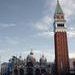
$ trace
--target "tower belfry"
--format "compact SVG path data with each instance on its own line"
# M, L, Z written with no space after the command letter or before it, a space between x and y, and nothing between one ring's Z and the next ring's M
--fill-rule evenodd
M56 71L57 75L61 75L63 72L65 74L69 72L69 63L68 50L67 37L67 33L66 28L67 28L65 24L66 21L64 15L63 11L60 5L59 0L57 0L57 3L54 15L54 35L55 49L55 57Z

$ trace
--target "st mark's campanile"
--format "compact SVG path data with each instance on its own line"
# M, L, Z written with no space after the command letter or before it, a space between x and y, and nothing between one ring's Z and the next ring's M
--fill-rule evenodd
M59 75L64 74L64 75L69 72L69 62L68 51L68 47L67 36L66 27L65 23L66 21L64 17L64 14L58 0L57 0L56 11L55 9L54 20L54 36L55 50L55 60L56 70L56 74Z

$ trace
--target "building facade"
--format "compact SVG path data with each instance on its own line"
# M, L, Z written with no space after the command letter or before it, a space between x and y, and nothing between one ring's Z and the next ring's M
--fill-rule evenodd
M52 64L47 62L47 60L44 56L43 54L42 57L38 60L40 61L36 61L35 57L34 56L33 52L29 52L31 53L27 56L27 58L23 60L20 58L18 58L14 56L10 59L8 64L7 67L2 68L2 70L1 75L51 75L51 66ZM4 69L5 69L5 70L4 71ZM7 71L6 72L6 70L7 70Z
M71 74L75 74L75 58L71 58L69 61L70 65L70 72Z
M5 62L1 64L1 75L5 75L3 74L7 75L8 65L8 64L9 63Z

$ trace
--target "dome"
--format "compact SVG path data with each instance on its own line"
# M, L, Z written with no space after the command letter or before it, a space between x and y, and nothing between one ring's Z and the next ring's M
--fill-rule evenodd
M43 54L42 57L40 59L40 63L46 63L47 61L47 60L44 56Z
M30 62L34 63L35 62L34 53L31 51L29 55L27 57L27 62Z

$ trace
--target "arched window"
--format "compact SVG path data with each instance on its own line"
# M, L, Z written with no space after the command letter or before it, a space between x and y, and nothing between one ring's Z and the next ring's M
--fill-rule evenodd
M45 69L41 69L41 75L44 74L42 75L47 75L47 73Z
M20 75L24 75L24 70L22 69L20 69Z
M37 68L35 72L35 75L42 75L40 73L40 69Z
M16 69L14 69L14 75L18 75L18 70Z
M29 68L28 66L27 71L27 75L33 75L33 68Z

